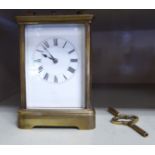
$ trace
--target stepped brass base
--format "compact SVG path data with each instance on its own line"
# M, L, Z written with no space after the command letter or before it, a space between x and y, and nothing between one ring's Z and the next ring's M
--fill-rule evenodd
M20 109L18 113L18 124L19 128L26 129L30 129L36 127L75 127L81 129L94 129L95 127L95 111L92 109L88 109L70 110L36 110L24 109Z

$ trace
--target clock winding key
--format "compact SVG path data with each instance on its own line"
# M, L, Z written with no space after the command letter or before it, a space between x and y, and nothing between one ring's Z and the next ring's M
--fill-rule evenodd
M108 108L108 112L109 112L113 115L115 116L111 119L111 121L112 123L118 125L125 125L131 128L142 136L145 137L149 136L148 135L148 133L141 128L136 125L137 121L138 123L139 118L137 116L133 115L120 114L117 110L111 107Z

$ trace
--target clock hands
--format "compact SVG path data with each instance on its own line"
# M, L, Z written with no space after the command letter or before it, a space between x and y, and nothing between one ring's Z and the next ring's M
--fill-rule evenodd
M48 48L45 49L46 51L49 55L48 57L46 54L41 54L45 57L48 58L54 62L52 63L57 63L58 61L59 60L54 57L53 56L47 49ZM50 56L50 57L49 58L49 56Z
M51 59L52 59L54 63L57 63L58 61L59 60L54 57L53 56L48 50L48 52L49 54Z
M48 58L54 62L52 63L57 63L58 61L56 58L47 56L46 54L41 54L46 58Z
M52 57L49 57L45 54L41 54L46 58L52 59L50 58Z

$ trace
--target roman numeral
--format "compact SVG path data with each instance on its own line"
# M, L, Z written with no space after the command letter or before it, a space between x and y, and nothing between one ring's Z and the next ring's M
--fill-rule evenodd
M41 59L35 59L37 60L33 60L36 62L41 62Z
M44 77L44 80L48 80L49 76L49 74L47 72Z
M70 59L71 62L78 62L78 59Z
M58 45L58 41L56 37L54 40L53 38L54 46L56 46Z
M43 44L42 46L44 50L47 50L47 47Z
M47 50L48 47L49 49L49 43L47 41L43 41L42 44L43 49L46 50Z
M43 41L43 45L47 48L49 48L50 47L48 42L47 41Z
M67 77L63 74L64 79L67 80Z
M73 49L67 53L70 54L74 52L75 50L76 49Z
M54 77L54 82L57 83L58 83L58 79L56 75Z
M66 41L63 46L63 48L66 46L67 42L68 41Z
M38 69L40 74L41 71L42 73L43 67L43 66L40 66Z
M75 69L71 67L68 67L68 71L72 73L76 72L75 71Z

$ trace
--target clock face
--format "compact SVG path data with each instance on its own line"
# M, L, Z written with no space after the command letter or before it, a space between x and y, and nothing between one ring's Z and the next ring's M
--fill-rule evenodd
M69 81L76 73L77 68L78 70L78 55L75 46L70 41L63 38L55 37L51 37L40 42L37 46L34 51L33 57L33 61L35 68L36 72L40 78L44 80L46 82L57 84L60 84Z
M85 25L83 24L37 24L31 25L25 25L25 68L26 90L26 108L31 109L45 109L62 108L60 109L69 108L85 108L85 102L85 65Z

